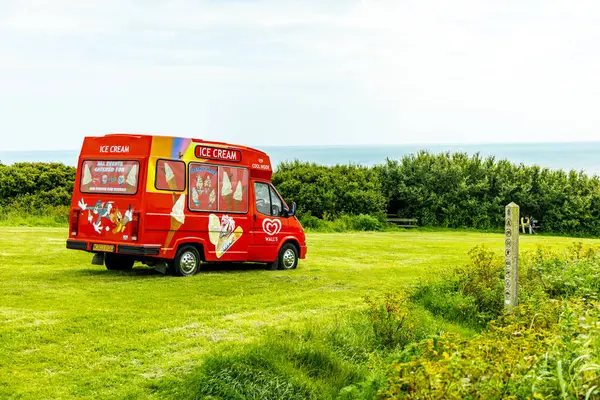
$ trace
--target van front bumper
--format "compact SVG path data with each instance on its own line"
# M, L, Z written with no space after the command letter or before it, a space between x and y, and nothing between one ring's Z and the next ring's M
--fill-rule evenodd
M307 250L307 246L300 246L300 253L299 257L300 259L304 259L306 258Z
M141 245L143 246L126 244L102 243L97 244L109 244L114 246L114 253L133 255L138 256L155 256L160 254L160 245ZM96 252L92 250L93 243L86 241L68 239L66 243L66 249L81 250L91 252Z

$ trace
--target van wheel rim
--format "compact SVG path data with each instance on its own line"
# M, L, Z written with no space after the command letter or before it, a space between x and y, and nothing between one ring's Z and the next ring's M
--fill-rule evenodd
M284 252L283 257L283 264L285 268L292 268L295 262L296 256L295 257L295 253L292 249L288 249Z
M196 257L193 253L188 251L184 253L181 257L180 265L181 271L185 274L190 274L196 269L197 261Z

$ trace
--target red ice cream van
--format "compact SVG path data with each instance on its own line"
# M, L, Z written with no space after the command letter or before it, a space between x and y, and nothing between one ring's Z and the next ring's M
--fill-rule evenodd
M307 249L303 228L295 216L296 204L287 205L271 183L272 168L269 156L261 151L243 146L185 138L128 134L112 134L99 137L85 137L80 154L70 213L70 228L66 248L94 253L92 263L113 270L130 270L137 261L164 271L168 269L178 276L189 276L198 273L202 262L250 262L265 263L271 269L294 269L306 255Z

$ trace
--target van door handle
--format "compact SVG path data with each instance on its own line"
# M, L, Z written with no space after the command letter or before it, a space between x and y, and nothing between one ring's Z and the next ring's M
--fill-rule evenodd
M257 219L256 214L253 214L254 223L255 221L256 223Z

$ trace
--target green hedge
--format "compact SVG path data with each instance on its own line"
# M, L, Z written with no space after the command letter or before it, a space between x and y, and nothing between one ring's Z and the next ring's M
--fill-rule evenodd
M600 235L600 181L598 177L590 177L580 172L544 169L537 166L517 165L511 162L461 153L439 153L420 152L373 167L350 165L338 165L330 167L299 161L280 163L272 181L288 202L295 201L298 205L298 215L313 228L325 230L364 229L373 230L380 229L385 213L390 212L406 218L417 218L421 226L453 228L498 229L503 227L504 206L512 201L520 205L522 215L532 215L540 222L543 231L573 235ZM10 166L0 165L0 207L13 213L20 212L27 215L48 215L48 207L69 207L76 168L54 163L19 163Z
M280 164L272 179L274 184L287 201L295 201L298 205L298 214L309 213L317 218L326 219L347 215L367 214L372 215L384 214L386 209L386 199L381 186L381 178L378 170L374 168L340 165L328 167L311 163L293 162Z
M60 225L66 223L68 219L68 211L72 194L76 169L59 163L17 163L9 166L0 164L0 222L5 225Z
M407 156L399 161L389 160L380 168L382 187L391 209L404 216L418 218L423 225L454 228L469 227L484 229L503 227L504 221L504 207L512 201L520 205L522 215L533 215L541 224L544 231L571 234L600 235L600 182L598 178L573 171L567 173L561 170L543 169L537 166L516 165L505 160L496 161L493 157L483 159L478 154L471 157L461 153L432 154L425 152Z

